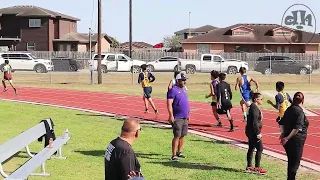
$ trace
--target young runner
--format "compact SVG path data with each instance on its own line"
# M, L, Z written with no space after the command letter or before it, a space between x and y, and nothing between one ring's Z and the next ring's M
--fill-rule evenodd
M217 99L217 113L220 114L226 114L230 123L230 128L229 132L233 132L234 130L233 120L231 115L230 112L230 111L232 107L232 101L231 103L232 97L232 92L230 86L230 84L225 81L226 77L226 74L224 73L220 73L219 76L219 82L216 87L217 95L216 93Z
M280 81L279 81L277 82L276 83L276 91L279 93L275 96L275 100L276 104L273 104L273 102L269 100L266 102L269 104L273 107L279 111L279 115L276 120L279 123L283 116L286 110L292 103L293 102L289 94L284 92L284 83Z
M242 98L240 102L240 103L244 117L244 121L248 120L247 119L247 107L249 107L251 103L250 100L251 87L250 83L253 82L255 83L257 93L259 90L259 83L251 77L247 76L245 67L241 67L239 70L240 75L236 80L235 90L237 91L238 87L239 87Z
M180 75L180 71L175 71L174 73L174 77L170 82L168 86L168 90L170 90L175 84L176 86L176 77L179 73Z
M13 83L12 79L13 80L11 72L12 72L12 68L10 64L9 65L9 60L5 60L5 65L2 70L4 72L4 76L2 82L4 89L3 93L4 92L6 92L8 90L6 85L5 81L9 81L9 82L15 93L17 96L17 91L13 84Z
M180 71L175 71L174 73L174 77L170 82L168 86L168 90L169 90L174 86L177 84L177 80L176 79L177 75L181 73ZM185 83L184 90L187 91L186 82L183 83Z
M152 99L151 98L152 88L151 83L155 81L155 78L152 73L151 73L146 70L148 65L144 64L140 66L143 72L142 72L139 74L138 83L142 85L143 91L144 94L143 99L145 106L145 113L148 113L148 104L150 103L156 115L157 113L158 115L158 111Z
M211 108L212 106L212 111L214 116L218 122L217 126L221 127L222 126L219 116L217 112L217 102L216 91L216 87L219 82L218 76L219 74L220 73L214 70L212 71L211 72L211 79L212 81L210 85L210 94L206 95L206 98L212 97Z

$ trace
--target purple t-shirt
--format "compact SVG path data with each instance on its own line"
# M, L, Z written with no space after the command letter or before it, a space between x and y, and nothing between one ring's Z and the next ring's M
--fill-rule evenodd
M174 118L189 118L190 107L187 95L184 89L177 86L173 86L167 93L167 99L173 99L173 105L172 103L173 110L173 114Z

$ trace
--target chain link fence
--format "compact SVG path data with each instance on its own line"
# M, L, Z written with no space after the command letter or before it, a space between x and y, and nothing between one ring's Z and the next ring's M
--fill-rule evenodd
M102 67L107 67L107 71L102 74L103 79L103 83L110 84L137 84L138 73L142 64L159 62L159 58L163 58L161 63L158 63L159 71L153 73L162 78L157 78L157 83L161 83L166 84L173 76L174 67L179 63L173 59L178 57L180 61L187 61L181 65L190 64L201 64L196 70L194 74L188 74L190 77L190 83L200 84L204 84L209 82L208 72L212 70L227 71L229 67L242 65L240 63L247 63L248 69L248 73L263 83L272 84L277 81L281 80L291 84L317 84L320 80L320 55L316 54L294 53L222 53L216 54L221 56L226 61L216 60L206 62L200 57L203 54L182 52L171 52L159 51L151 52L140 51L132 53L132 60L125 55L113 57L106 57L108 63L103 63ZM38 52L34 51L29 53L40 59L51 59L55 67L54 71L50 71L47 73L37 73L32 71L26 72L18 71L14 72L15 82L23 84L81 84L86 85L90 83L90 63L94 62L97 67L97 61L92 61L89 52ZM97 83L97 68L95 68L94 79ZM236 76L230 74L229 77L232 78ZM186 67L182 67L182 70L186 71ZM122 53L117 51L112 53Z

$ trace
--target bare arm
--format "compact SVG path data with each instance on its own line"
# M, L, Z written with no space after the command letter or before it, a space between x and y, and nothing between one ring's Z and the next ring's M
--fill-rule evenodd
M169 117L169 122L172 123L173 121L173 110L172 106L173 102L173 99L167 99L167 106Z
M235 90L237 91L237 90L239 86L239 78L240 77L236 78Z
M254 82L256 86L256 90L259 91L259 85L258 81L257 81L251 77L250 78L250 82Z
M207 97L205 98L208 98L214 96L215 96L214 89L212 84L210 84L210 94L205 96Z
M173 85L173 81L171 80L168 86L168 89L171 89Z

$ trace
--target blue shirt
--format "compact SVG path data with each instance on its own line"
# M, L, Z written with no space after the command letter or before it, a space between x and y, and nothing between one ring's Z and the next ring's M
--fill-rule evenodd
M175 119L178 118L189 118L190 110L190 108L187 94L184 89L177 86L173 86L167 93L167 99L173 99L173 103L172 105L173 111L173 115Z
M284 97L279 93L275 96L276 106L279 110L281 104L284 102ZM288 93L286 93L288 101L292 104L293 103L292 99Z
M248 83L247 75L242 75L243 80L243 82L244 80L243 85L240 86L240 91L243 93L250 93L251 89L249 81Z

